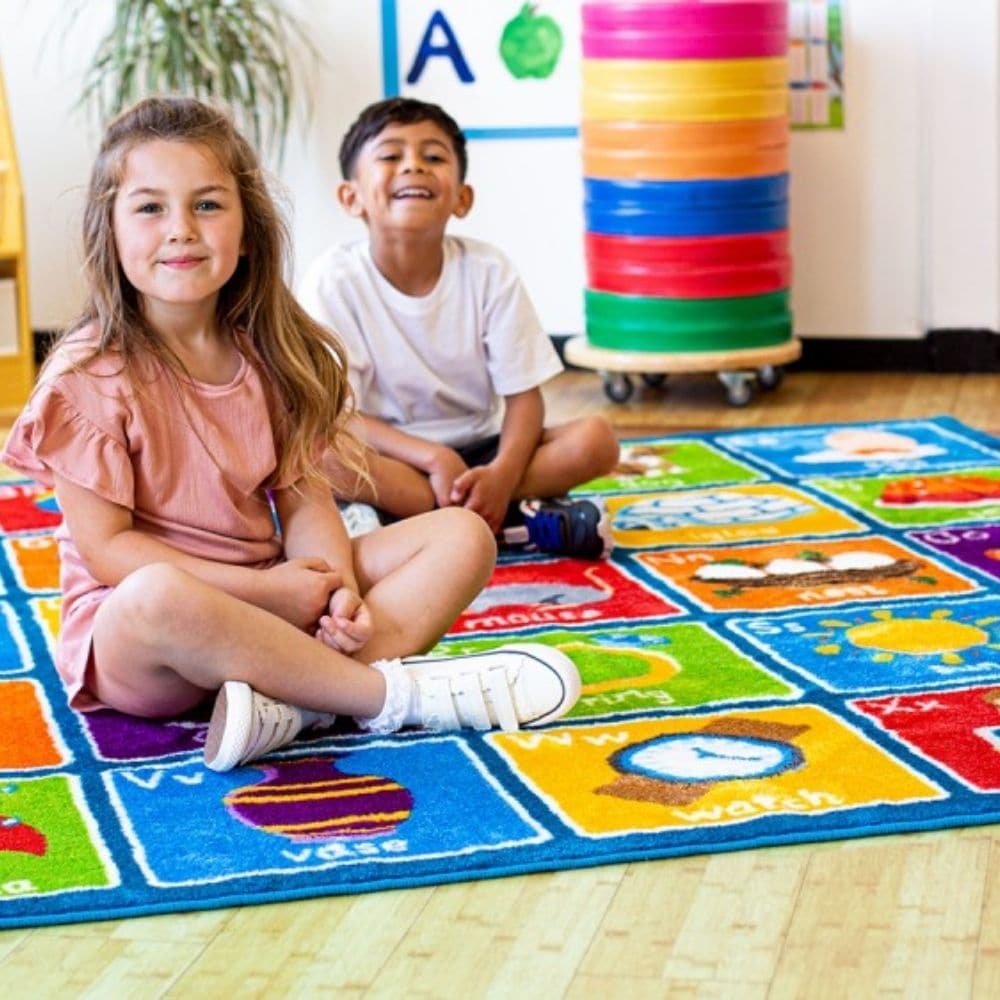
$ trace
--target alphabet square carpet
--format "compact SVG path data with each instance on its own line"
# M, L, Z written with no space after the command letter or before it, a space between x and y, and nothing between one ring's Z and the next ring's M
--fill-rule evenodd
M60 603L54 529L61 519L50 492L5 472L0 489L0 927L39 925L365 891L718 851L1000 821L1000 442L944 417L909 421L777 428L652 437L626 442L618 471L578 491L603 498L613 519L616 550L605 563L505 554L490 583L438 647L440 651L482 649L518 638L556 645L576 661L584 682L583 698L566 718L548 728L511 733L402 733L387 739L364 736L345 725L300 741L260 762L220 776L202 766L205 715L156 724L103 711L82 716L68 710L52 661Z

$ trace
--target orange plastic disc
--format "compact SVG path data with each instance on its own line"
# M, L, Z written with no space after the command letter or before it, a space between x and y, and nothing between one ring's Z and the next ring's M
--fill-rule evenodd
M584 174L591 177L664 180L758 176L788 172L789 123L786 116L770 118L711 122L650 122L585 120L581 125L581 134Z

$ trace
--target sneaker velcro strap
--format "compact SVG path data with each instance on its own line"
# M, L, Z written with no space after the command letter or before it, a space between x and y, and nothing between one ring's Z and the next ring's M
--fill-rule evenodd
M236 766L249 762L291 742L302 728L304 719L299 709L256 692L246 682L230 681L224 684L218 693L206 736L205 757L206 765L214 771L227 771Z
M424 725L432 730L451 730L462 728L463 724L457 712L449 683L447 678L424 678L419 681L421 711Z
M480 684L480 679L475 673L470 673L452 682L460 685L452 693L458 715L464 726L469 727L482 731L492 728L492 723L486 698Z
M505 731L512 731L521 728L506 670L500 668L489 670L486 677L486 686L496 719L496 723Z
M300 730L300 721L295 711L279 703L272 703L267 714L261 713L258 720L258 729L255 740L241 759L241 764L265 755L273 750L284 746L293 740Z

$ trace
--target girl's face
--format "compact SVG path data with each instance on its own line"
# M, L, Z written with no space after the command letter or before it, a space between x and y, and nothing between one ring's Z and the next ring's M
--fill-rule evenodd
M242 251L243 211L235 179L222 165L211 148L203 144L178 141L151 140L134 147L126 157L122 181L114 199L112 225L118 256L126 277L143 297L143 304L150 321L196 307L214 311L218 293L235 272Z

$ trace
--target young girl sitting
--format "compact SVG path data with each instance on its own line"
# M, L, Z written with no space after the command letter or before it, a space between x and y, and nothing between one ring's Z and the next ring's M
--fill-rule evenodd
M253 151L223 114L193 99L159 98L140 102L109 125L93 169L83 218L87 306L53 352L6 446L2 460L53 487L65 520L59 531L63 604L57 664L75 709L110 708L145 717L170 717L186 712L217 692L206 741L206 764L223 771L289 743L304 726L329 722L334 712L353 716L363 729L383 734L411 724L439 728L539 725L571 709L580 692L579 675L569 658L544 644L523 644L459 658L413 657L433 645L486 582L496 558L493 537L480 517L461 508L442 509L349 541L322 470L326 448L351 460L342 429L351 407L340 344L298 308L282 277L288 238Z

